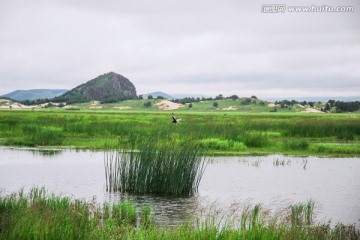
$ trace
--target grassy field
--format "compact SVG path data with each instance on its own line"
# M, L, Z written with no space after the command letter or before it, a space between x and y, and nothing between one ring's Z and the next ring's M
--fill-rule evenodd
M106 203L99 205L96 201L87 202L80 200L52 195L48 196L44 189L35 188L31 190L29 194L25 194L21 191L7 196L0 196L0 239L7 239L134 239L248 239L301 240L305 239L330 240L360 239L360 232L355 225L344 225L339 223L332 227L329 223L315 223L314 218L314 203L310 201L292 205L285 209L272 214L258 205L252 206L234 206L226 214L218 211L208 211L202 216L193 216L189 221L174 227L162 226L157 226L153 216L151 206L146 206L139 210L132 202L126 200L110 205Z
M172 124L171 111L133 111L129 110L108 112L96 110L86 111L74 111L49 108L44 111L22 111L18 110L6 111L0 111L0 144L11 146L63 147L70 148L105 149L109 146L116 146L120 138L126 141L121 141L121 147L129 148L126 139L137 135L137 146L142 140L158 134L164 141L173 140L175 144L179 144L190 141L194 141L198 143L210 154L235 155L268 154L279 153L297 155L337 156L360 156L360 114L316 114L294 113L245 113L230 111L225 112L221 111L205 112L186 110L180 110L174 111L177 117L183 119L180 124Z

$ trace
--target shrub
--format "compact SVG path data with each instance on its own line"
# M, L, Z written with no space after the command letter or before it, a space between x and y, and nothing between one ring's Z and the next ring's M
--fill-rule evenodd
M149 108L153 105L152 104L149 100L148 102L144 103L144 107Z

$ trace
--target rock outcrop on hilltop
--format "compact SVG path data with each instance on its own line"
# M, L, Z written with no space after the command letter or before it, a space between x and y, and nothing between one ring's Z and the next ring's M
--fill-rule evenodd
M93 101L93 100L100 101L103 103L111 102L115 102L129 99L133 99L137 98L136 92L136 88L130 80L119 74L113 72L109 72L78 86L71 90L58 97L54 98L53 101L60 102L73 103Z

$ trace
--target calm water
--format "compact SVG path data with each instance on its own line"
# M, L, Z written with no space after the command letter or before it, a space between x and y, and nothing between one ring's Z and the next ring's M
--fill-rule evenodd
M104 156L104 152L80 151L71 150L61 151L42 151L35 149L20 149L0 148L0 188L2 195L17 191L21 188L27 190L34 186L45 186L48 191L56 193L90 200L95 196L98 202L109 201L117 201L121 198L128 198L134 200L138 206L149 203L155 208L158 220L170 223L175 223L187 217L189 212L192 212L200 206L206 206L215 202L219 206L225 209L233 203L260 203L269 208L276 209L285 204L303 202L309 199L316 201L318 208L317 220L348 223L359 223L360 215L360 158L322 158L310 157L302 158L277 155L257 157L213 157L206 170L199 187L199 192L197 196L184 198L170 198L147 195L130 195L110 194L105 191Z

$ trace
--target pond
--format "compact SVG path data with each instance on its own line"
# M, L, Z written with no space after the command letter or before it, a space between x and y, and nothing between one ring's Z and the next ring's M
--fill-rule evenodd
M238 157L211 157L200 184L198 195L191 197L181 197L174 198L149 195L136 195L113 193L108 193L105 189L104 152L65 150L49 150L9 148L0 147L0 189L2 196L22 189L27 190L33 187L45 187L48 192L90 200L94 198L99 202L106 201L110 202L125 198L133 200L137 205L151 204L155 210L157 220L169 224L174 224L187 218L190 213L203 206L205 207L214 203L224 209L235 203L243 204L247 203L255 204L259 203L268 208L275 209L311 199L316 202L317 221L326 222L330 219L332 223L342 222L348 224L359 223L360 213L360 158L327 158L282 156L282 155Z

